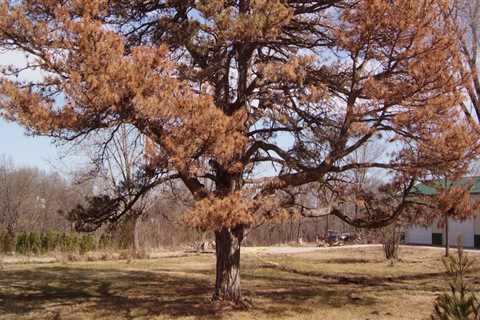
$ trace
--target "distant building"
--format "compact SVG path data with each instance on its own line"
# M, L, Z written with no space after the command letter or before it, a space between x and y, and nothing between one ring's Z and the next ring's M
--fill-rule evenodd
M480 213L474 217L461 221L449 218L448 223L448 240L450 245L455 246L460 235L463 239L463 246L467 248L480 248ZM408 244L441 246L445 244L445 227L438 227L438 220L431 225L427 226L413 225L408 228L405 234L405 243ZM480 177L468 177L456 182L463 185L471 184L470 193L473 199L480 201ZM420 184L414 187L417 194L430 195L435 194L435 189L424 184Z

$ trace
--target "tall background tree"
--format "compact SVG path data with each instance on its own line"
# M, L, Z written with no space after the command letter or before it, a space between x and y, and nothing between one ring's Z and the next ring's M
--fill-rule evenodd
M463 62L458 53L455 29L447 21L453 1L444 0L291 0L127 1L119 0L11 1L1 0L0 5L0 47L5 50L15 50L28 54L29 63L21 68L5 67L0 85L0 106L3 117L23 125L33 134L47 135L63 141L75 141L127 124L146 137L148 164L137 178L128 205L104 196L81 216L79 227L91 230L104 223L120 219L145 193L166 182L179 179L195 198L195 206L184 219L193 226L215 232L217 268L214 297L239 302L241 298L239 267L240 247L246 229L265 219L284 215L280 207L298 208L293 189L312 183L334 186L336 194L363 193L339 177L363 168L378 168L385 182L397 189L401 199L389 215L379 210L351 218L338 207L329 210L348 223L360 227L379 227L392 223L404 210L406 196L425 166L461 167L475 155L478 143L470 127L465 125L459 113L463 76L457 72ZM357 161L350 155L368 142L389 145L389 153L377 161ZM21 73L29 69L41 70L41 80L22 81ZM102 142L106 145L113 142L108 137Z
M30 211L31 207L38 203L39 198L35 191L35 171L26 169L16 170L13 166L12 161L3 156L0 160L0 223L6 230L11 238L12 238L17 230L18 223L23 213Z
M465 85L465 89L468 98L461 104L468 119L476 124L480 119L480 66L478 61L479 57L480 43L480 0L455 0L453 8L452 23L457 26L457 35L462 54L464 67L469 77Z
M145 166L146 158L143 153L145 145L142 135L133 127L120 125L105 133L106 136L97 136L81 143L79 147L85 151L85 155L90 161L90 169L76 178L80 181L84 180L94 182L98 195L88 198L89 204L85 205L79 204L76 209L70 212L70 219L79 223L89 223L98 216L92 216L89 209L101 202L102 206L106 203L118 206L117 211L123 212L123 216L110 227L131 230L122 236L131 243L134 252L138 253L140 246L139 225L141 216L148 210L148 206L156 202L152 199L147 199L152 197L152 192L143 192L139 198L135 199L138 194L136 187L140 184L145 185L151 181L143 181L139 183L137 179L142 179L142 171ZM109 139L110 143L105 144L104 139Z
M72 231L72 225L61 212L69 212L76 204L84 203L84 198L92 193L91 185L85 184L73 184L67 179L55 173L41 171L37 168L21 167L16 166L13 161L4 156L0 156L0 231L7 231L10 237L24 231L46 232L50 230L55 230L65 232Z

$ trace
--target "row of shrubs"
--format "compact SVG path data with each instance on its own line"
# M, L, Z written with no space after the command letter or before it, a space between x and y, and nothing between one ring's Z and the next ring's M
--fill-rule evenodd
M99 249L102 250L112 247L111 237L107 235L103 235L97 239L96 235L90 234L81 234L73 232L68 233L52 231L37 233L39 232L24 232L14 235L10 233L0 231L0 254L7 254L15 252L16 254L31 255L45 254L51 252L61 252L78 253L83 254L87 252Z

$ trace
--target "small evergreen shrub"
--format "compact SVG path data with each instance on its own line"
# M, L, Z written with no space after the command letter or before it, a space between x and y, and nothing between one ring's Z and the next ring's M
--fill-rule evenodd
M0 232L0 253L6 253L5 250L4 246L5 232L1 231Z
M66 252L68 250L67 245L67 234L64 232L58 236L58 244L59 248L62 252Z
M100 237L98 247L99 249L104 250L110 248L112 248L112 238L110 234L111 233L103 233Z
M66 245L65 245L67 253L68 252L78 252L79 250L79 245L80 243L78 235L74 233L69 233L66 238Z
M28 240L27 253L34 254L39 254L41 251L41 239L37 232L30 232L28 236Z
M110 233L103 233L97 242L97 237L93 234L86 234L59 232L50 230L46 232L22 232L13 235L5 231L0 231L0 254L6 254L14 252L20 255L30 255L47 254L51 252L59 252L75 254L82 254L99 249L103 250L113 248L114 242Z
M72 233L62 233L59 238L60 238L59 245L62 252L77 252L79 248L79 242L78 237L76 234Z
M4 231L0 232L0 254L4 254L7 253L5 246L5 244L6 232L2 232Z
M79 251L82 255L89 251L92 251L96 249L96 243L95 238L91 235L84 234L81 238L79 244Z
M44 232L42 233L40 237L41 237L41 249L42 253L47 253L49 252L56 251L58 246L58 240L59 238L57 233L53 231L49 230L50 231Z
M17 234L16 240L15 251L20 254L27 254L28 250L28 237L27 233L23 232L18 235Z
M0 253L7 254L13 252L15 249L15 236L10 233L6 231L7 232L4 232L0 233Z
M468 286L465 280L465 276L472 268L473 264L473 260L471 260L465 255L461 246L459 246L456 254L443 259L443 263L450 279L449 284L450 290L437 298L434 305L434 310L431 319L434 320L480 320L480 303L475 294Z

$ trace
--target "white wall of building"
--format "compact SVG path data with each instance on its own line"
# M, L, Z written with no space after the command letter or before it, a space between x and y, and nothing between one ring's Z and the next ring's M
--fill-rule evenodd
M474 227L475 225L473 219L469 219L462 222L453 220L454 219L449 219L449 244L453 246L457 246L459 236L462 236L463 242L463 247L474 247L474 231L475 233Z
M459 236L462 236L464 247L474 247L475 223L476 225L474 218L463 221L457 221L449 218L449 244L452 246L456 246L458 241ZM432 245L432 232L445 234L444 228L434 227L430 226L426 228L422 226L412 226L405 232L405 242L408 244ZM443 244L445 244L445 236L443 236Z
M432 243L432 227L430 226L426 228L427 227L419 226L412 226L406 231L405 236L405 242L408 244L416 244L431 245Z

